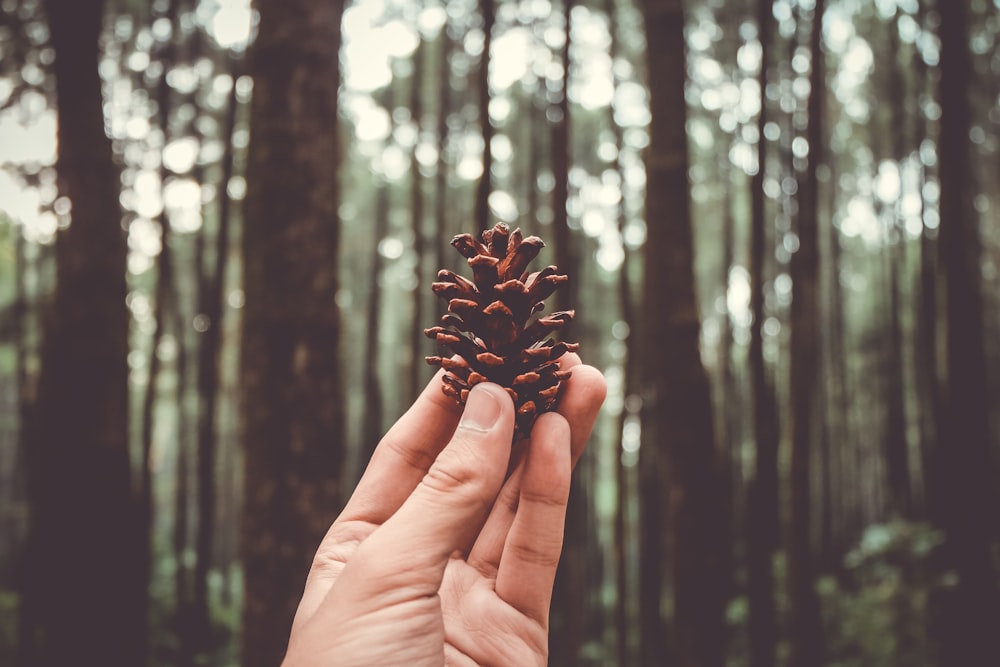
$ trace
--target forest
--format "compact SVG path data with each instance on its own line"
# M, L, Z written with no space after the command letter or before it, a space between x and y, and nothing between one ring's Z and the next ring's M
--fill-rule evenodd
M1000 0L0 0L0 665L277 666L316 546L356 485L378 440L434 375L422 357L442 353L424 333L444 312L430 287L439 269L469 273L450 239L505 223L547 241L538 263L555 265L571 279L548 307L577 313L563 334L608 381L608 395L585 454L576 467L551 613L550 664L554 667L990 667L1000 659Z

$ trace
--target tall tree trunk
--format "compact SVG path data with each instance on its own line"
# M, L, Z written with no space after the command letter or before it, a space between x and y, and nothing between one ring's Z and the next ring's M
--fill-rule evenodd
M477 188L475 207L475 219L480 231L490 228L488 199L492 188L492 168L493 164L492 143L494 129L489 114L489 105L491 97L489 83L489 73L491 57L492 35L495 19L495 0L478 0L483 22L483 49L480 57L478 73L479 112L483 146L482 162L483 170Z
M59 139L57 161L61 194L72 202L72 223L56 240L57 288L45 332L38 406L38 436L29 465L34 503L32 520L38 531L32 571L43 644L40 665L78 664L81 656L100 657L107 665L138 665L144 663L145 598L141 580L142 533L131 485L128 428L128 313L126 307L126 248L118 200L119 178L105 126L98 63L104 4L99 0L47 0L44 4L49 20L58 106ZM72 567L67 567L66 552L72 553Z
M826 327L829 354L828 373L828 384L831 392L830 399L831 425L836 424L837 428L831 431L831 436L835 436L836 450L835 479L842 480L852 471L856 448L849 397L850 386L845 353L845 329L843 287L841 281L841 235L838 227L831 224L828 229L830 259L828 271L830 284L829 303L827 310L828 320ZM856 494L845 494L838 485L838 509L835 532L838 549L845 548L848 542L856 537L856 531L860 528L854 509L857 505ZM829 209L833 210L832 200Z
M173 288L173 335L177 342L175 401L177 408L177 452L175 466L174 523L172 527L171 544L175 562L174 579L175 607L174 625L176 629L177 653L176 662L179 667L189 667L194 663L196 651L194 632L197 627L193 591L193 532L197 525L193 515L194 501L192 469L196 451L198 421L196 351L196 333L192 325L198 306L195 299L185 299L186 295L197 296L198 282L202 274L203 234L198 234L194 243L181 246L179 237L174 237L175 245L172 251L180 264L184 260L198 269L178 273ZM186 42L183 59L191 62L205 54L205 40L201 31L194 31ZM196 93L191 92L185 102L196 110L186 130L199 142L204 139L195 120L204 110ZM191 175L197 183L205 183L205 165L196 162Z
M379 332L381 328L382 294L380 279L385 266L378 246L388 233L391 202L391 185L380 176L375 191L373 235L370 271L367 282L370 293L367 305L365 330L368 334L365 339L361 356L362 391L365 398L364 402L361 435L362 455L358 463L357 478L363 473L382 433L382 423L384 415L384 396L379 376L380 354Z
M918 397L920 428L920 454L923 488L921 515L925 517L929 507L934 504L934 487L933 459L943 423L941 389L938 371L938 333L937 329L938 297L938 243L926 223L927 202L922 195L921 204L920 261L915 290L919 293L915 342L915 378ZM918 89L922 95L929 93L927 66L921 55L914 55L914 65ZM921 146L927 137L927 122L922 119L915 126L914 145ZM926 6L920 2L916 16L918 24L924 27L926 19ZM922 165L919 186L921 194L928 179L928 165Z
M743 480L740 456L742 441L740 429L740 421L742 400L733 363L734 333L733 319L728 309L729 280L734 261L735 218L733 208L733 172L726 149L720 155L719 173L723 174L722 228L721 297L726 306L722 321L718 357L718 398L715 405L720 443L717 454L721 485L718 499L725 536L723 555L724 595L727 600L733 595L736 585L737 544L741 541L735 531L746 523L741 513L743 502L733 502L743 494Z
M626 465L625 456L634 456L634 448L627 454L625 447L626 430L636 417L634 405L637 394L637 356L629 347L625 346L622 389L623 401L617 432L619 438L615 460L616 509L613 528L616 593L615 620L617 665L633 664L633 654L630 640L633 635L635 594L630 573L632 557L629 545L634 544L634 530L630 511L636 491L634 459ZM631 281L632 250L623 247L624 255L618 278L618 291L621 308L621 320L626 326L632 339L636 330L636 320ZM624 205L619 212L619 232L623 233L625 218Z
M767 241L766 196L764 190L764 178L767 161L767 148L764 129L768 120L766 91L769 73L773 19L772 12L773 0L759 0L757 17L759 38L761 45L761 61L758 83L761 94L761 107L758 119L758 168L751 180L751 234L750 253L751 311L752 315L749 352L749 367L754 418L755 468L748 490L746 536L749 615L750 667L773 667L777 632L775 615L773 555L778 543L778 429L774 389L768 376L763 353L763 324L765 317L765 266Z
M161 250L156 259L156 284L153 302L153 331L151 336L148 379L141 407L140 423L141 463L138 495L140 528L144 535L140 561L147 608L150 600L149 590L153 566L153 546L154 501L152 467L153 442L155 421L154 417L157 392L162 365L160 347L171 312L170 300L173 294L173 263L169 221L164 207L157 219L160 232ZM163 71L156 87L157 123L163 134L165 144L169 141L170 133L169 129L171 88L167 82L167 74L176 62L175 40L179 6L179 0L171 0L162 16L171 26L171 35L160 48L159 61L163 63ZM165 183L169 173L161 161L159 174L161 183Z
M211 640L211 619L207 577L213 564L217 503L216 454L218 447L218 433L216 428L221 370L220 362L223 328L225 279L229 256L232 201L228 193L228 185L234 174L235 148L232 141L239 103L236 82L240 74L240 64L234 59L230 64L230 74L233 82L223 123L223 137L226 142L219 185L219 216L210 273L201 275L198 286L199 316L205 324L199 340L197 381L199 405L197 425L197 459L196 466L198 522L195 537L194 587L193 608L194 633L193 640L196 651L208 648ZM207 230L202 230L202 244Z
M563 26L565 36L560 56L562 68L562 78L558 97L549 110L553 118L551 136L551 155L553 179L552 209L553 213L553 234L557 266L577 277L556 293L556 310L568 310L576 301L579 277L574 268L577 263L568 224L569 172L571 163L569 86L571 65L570 57L571 39L571 13L576 0L563 0ZM564 336L569 336L568 330L564 329Z
M527 189L527 207L526 218L533 221L539 221L540 195L537 176L542 169L543 155L542 140L544 122L540 121L540 117L543 112L539 107L541 103L538 94L534 93L526 103L528 107L527 132L529 139L527 148L528 154L528 172L530 177Z
M887 236L883 251L887 254L888 294L888 329L886 337L886 400L887 416L885 446L889 504L891 511L900 516L909 516L911 499L903 368L903 334L901 318L900 278L905 264L903 256L905 242L900 213L902 190L901 186L899 197L887 207ZM905 102L904 73L899 65L898 10L897 19L888 25L891 64L889 68L888 87L891 99L898 102L891 105L891 126L888 133L891 138L891 158L901 173L905 155L903 106Z
M341 328L336 304L339 219L337 118L343 0L316 4L305 0L258 0L259 32L251 51L250 70L254 80L245 208L244 261L246 299L241 363L245 486L241 548L244 566L243 664L249 667L278 665L285 651L290 626L308 567L319 541L344 501L340 482L344 460L343 400L338 352Z
M906 433L906 423L903 369L903 335L901 319L900 276L903 264L900 255L903 249L902 230L898 228L893 213L887 213L890 220L887 226L888 238L884 251L888 255L886 264L888 301L886 306L887 330L884 337L886 425L885 442L885 459L889 508L897 516L909 516L911 500L908 445Z
M627 455L625 449L625 433L630 421L635 419L634 400L637 390L637 356L630 345L636 338L636 320L632 281L633 253L624 242L627 217L626 201L624 195L619 201L616 212L618 233L622 244L623 255L617 282L620 317L626 328L628 345L624 347L622 394L624 399L618 424L617 433L619 437L615 467L616 507L613 526L614 542L615 587L616 593L614 618L616 643L615 648L616 665L629 665L634 663L633 639L635 593L631 571L632 553L628 545L634 544L634 533L630 510L633 506L636 489L634 459L626 464L625 456L634 456L634 450ZM610 36L609 55L614 61L619 55L620 36L616 0L604 0L604 10L608 18ZM625 145L623 128L614 121L614 108L608 107L608 121L614 135L616 152L615 168L624 183L621 153ZM537 189L532 178L532 193ZM618 80L615 76L614 84L617 91Z
M174 579L175 614L174 621L177 638L177 664L181 667L189 665L194 661L194 649L191 633L193 627L192 612L191 568L188 563L188 550L190 546L191 529L190 512L191 502L190 481L191 422L187 405L189 393L188 327L182 310L179 286L175 284L173 300L175 307L172 320L173 332L177 342L175 401L178 416L177 427L178 434L174 489L173 526L171 544L175 564Z
M589 586L588 534L591 523L589 485L590 457L580 462L574 475L567 514L563 554L556 577L553 598L553 622L551 634L551 659L554 664L575 665L580 659L580 650L586 640L590 609ZM574 260L568 223L568 178L570 162L569 131L569 103L567 91L569 78L570 20L573 0L563 0L562 16L565 35L561 55L563 75L559 97L551 106L556 118L551 127L552 168L555 186L552 195L554 255L556 265L573 278L556 295L556 311L569 309L581 274ZM564 338L573 336L567 327L561 334Z
M721 523L709 385L699 354L700 321L694 285L693 249L688 172L685 95L686 65L683 6L675 0L647 0L643 3L650 81L651 124L646 166L647 171L645 271L642 334L642 442L640 454L642 614L642 665L672 664L687 667L718 667L724 663L724 544L727 536ZM669 535L673 566L674 613L670 636L673 643L673 660L667 660L662 643L664 626L661 620L662 565Z
M939 477L932 516L946 532L945 567L957 574L958 582L951 590L938 592L937 604L941 665L1000 664L997 629L1000 625L1000 596L991 556L991 543L997 534L997 519L988 509L997 507L997 478L991 451L988 417L990 405L984 350L981 252L977 218L971 206L973 193L969 132L971 125L970 101L972 66L969 53L967 0L958 0L945 6L939 2L941 51L940 103L942 111L939 147L941 195L940 251L946 315L946 361L947 373L944 420L934 468Z
M842 317L839 294L839 277L840 231L831 219L825 227L818 230L818 243L821 260L819 271L819 317L824 334L819 351L820 376L825 379L820 388L821 413L820 452L821 506L819 516L819 551L818 568L825 572L835 572L845 549L841 540L844 493L843 455L847 445L846 411L843 407L843 361L833 353L834 349L840 350L837 354L842 355ZM817 206L831 212L837 209L838 194L835 188L828 188L824 191L825 199ZM828 165L828 182L835 182L835 177Z
M167 245L169 236L166 225L161 217L161 237L163 244L156 261L157 275L152 318L154 323L150 344L150 352L148 366L148 379L142 400L140 419L141 441L140 480L137 491L138 497L139 529L143 534L140 559L142 586L149 603L149 589L153 565L153 551L154 497L152 467L152 458L155 421L154 416L158 386L163 364L159 353L169 313L169 296L172 271L170 253Z
M431 281L432 276L427 276L426 240L423 180L421 166L417 157L422 138L421 130L424 111L422 90L427 46L421 38L413 57L414 62L410 85L410 109L416 132L416 137L410 158L410 202L411 226L414 237L413 248L418 289L414 290L414 306L413 323L410 328L410 340L411 356L408 377L408 398L413 400L419 393L426 375L421 350L426 350L431 353L430 341L423 334L423 328L427 326L425 315L425 304L430 292L421 288Z
M449 27L447 19L440 32L438 50L439 55L438 70L437 113L436 136L438 151L434 188L435 192L434 233L435 242L433 247L436 268L441 269L448 267L454 254L450 252L448 231L448 170L447 147L449 132L448 120L452 110L451 63L452 41L448 33ZM442 315L446 307L442 300L434 299L437 318Z
M30 512L33 499L29 492L26 468L35 447L36 379L29 370L29 355L33 355L33 347L29 342L29 313L36 312L38 307L27 288L27 276L29 268L33 263L29 261L23 229L17 229L15 251L15 303L22 304L23 309L17 317L15 336L16 362L15 374L18 394L18 427L16 460L14 466L16 476L12 494L15 502L26 503ZM20 597L18 614L16 667L33 667L37 662L38 647L34 639L38 629L40 600L33 590L33 560L37 531L20 520L21 528L27 527L26 535L13 526L6 532L12 539L12 544L20 544L17 566L17 591ZM23 533L23 544L19 539Z
M791 625L790 667L818 667L822 656L819 602L814 586L814 568L810 537L812 500L810 458L818 419L817 400L818 396L816 376L819 347L818 272L818 188L817 169L823 158L824 53L822 47L822 28L825 0L816 0L810 42L811 64L807 135L809 149L807 165L799 191L798 251L792 256L791 267L793 294L791 310L790 411L792 441L790 483L791 524L788 558Z

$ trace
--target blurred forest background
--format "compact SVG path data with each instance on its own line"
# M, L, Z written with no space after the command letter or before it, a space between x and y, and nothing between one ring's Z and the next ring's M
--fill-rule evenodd
M610 395L576 479L552 614L551 665L971 667L1000 665L1000 533L997 462L1000 427L1000 0L355 0L0 0L0 663L7 665L278 665L310 558L381 435L432 375L420 357L435 351L421 333L442 314L429 289L437 268L463 269L451 237L505 221L549 242L541 258L572 276L563 299L579 313L568 336L609 379Z

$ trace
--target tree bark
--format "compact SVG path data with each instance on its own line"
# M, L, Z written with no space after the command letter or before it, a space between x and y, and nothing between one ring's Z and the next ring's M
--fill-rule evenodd
M161 249L155 261L156 271L156 282L153 301L153 331L151 335L147 385L143 397L140 416L140 433L141 456L138 495L140 528L144 535L140 560L142 571L141 576L148 606L150 597L149 590L153 567L153 538L152 529L154 521L152 458L157 390L162 367L159 351L168 320L171 316L174 274L169 222L165 207L156 220L160 231ZM167 82L167 73L176 61L175 39L179 6L179 0L171 0L162 16L171 24L171 37L160 47L159 60L163 65L163 71L156 87L157 123L163 134L165 144L169 141L170 133L169 129L171 90ZM159 173L161 183L165 183L169 173L161 161Z
M933 459L943 423L941 389L937 366L939 339L937 328L938 298L938 243L926 223L927 201L921 196L921 231L919 244L920 262L914 290L918 293L917 318L914 352L915 380L919 409L920 457L923 485L919 516L926 517L928 508L933 504L934 487ZM916 84L921 94L929 93L927 66L921 55L914 55ZM926 138L928 130L926 119L922 119L915 126L914 145L921 146ZM918 24L924 27L926 19L926 5L920 3L916 17ZM926 165L921 168L919 183L920 192L923 193L929 170Z
M751 244L750 251L751 311L752 315L749 351L749 367L754 418L755 468L748 490L746 535L749 619L749 646L751 667L773 667L777 634L774 592L773 554L778 542L778 429L774 389L768 376L763 353L763 324L765 317L765 269L767 229L764 175L766 170L767 148L764 130L768 121L766 89L768 84L773 20L772 11L773 0L759 0L757 13L758 35L761 45L761 62L758 82L761 98L761 108L758 118L758 168L751 180Z
M979 221L972 208L972 171L969 134L971 123L970 95L972 70L968 38L969 2L960 0L939 5L941 50L940 70L941 133L938 147L940 160L940 267L946 314L946 382L942 436L937 447L934 470L938 476L932 516L947 534L943 557L945 567L957 575L957 584L949 590L937 591L935 602L941 665L1000 663L1000 647L996 630L1000 625L1000 596L991 556L991 543L997 535L997 521L987 508L997 507L996 475L991 449L988 417L990 406L985 359Z
M364 340L361 358L362 389L365 399L363 409L361 436L362 455L358 463L357 478L361 477L381 436L384 413L384 396L379 375L380 355L379 332L381 328L382 298L383 292L379 281L384 269L383 258L378 246L388 233L391 202L391 185L378 175L375 195L372 247L368 279L369 295L365 317L367 335Z
M909 517L911 507L911 490L903 373L903 327L901 319L901 297L900 278L905 265L904 254L905 244L899 211L902 198L902 187L897 202L893 202L886 214L888 236L884 248L888 278L888 330L886 334L886 402L887 414L885 447L889 504L890 510L898 516ZM888 88L891 99L898 101L891 106L891 158L900 170L905 156L903 104L905 99L904 76L898 61L900 48L898 18L888 25L889 40L892 62L889 68Z
M438 68L437 112L436 137L438 152L435 175L434 234L435 242L433 248L436 268L440 270L449 267L455 253L450 252L448 229L448 171L447 146L449 135L449 117L452 112L451 64L452 40L449 34L449 24L447 20L440 30L438 50L439 55ZM435 320L440 318L446 309L443 300L433 299L436 316Z
M105 128L98 68L104 4L101 0L46 0L53 49L59 133L57 164L60 194L72 203L72 221L56 238L57 287L45 331L39 392L37 435L29 463L34 528L38 530L31 573L43 644L39 658L40 665L78 664L82 657L108 665L138 665L144 663L145 597L141 580L142 538L131 482L128 429L128 313L126 307L126 249L118 200L119 177ZM72 554L72 567L67 567L67 553Z
M482 161L483 169L482 174L477 186L475 206L475 220L481 232L490 227L488 199L492 189L492 168L493 164L492 141L495 132L489 114L490 93L489 80L493 26L495 22L495 0L478 0L483 22L483 48L480 58L478 73L479 110L483 147Z
M181 291L175 283L173 301L176 306L172 321L174 335L177 341L177 356L175 364L177 376L174 399L178 412L174 491L173 524L171 534L171 546L174 558L174 594L175 602L174 617L177 639L177 664L182 667L192 664L194 657L194 646L191 636L193 626L191 576L191 569L187 561L191 530L190 509L191 504L190 481L191 420L187 406L187 398L189 394L188 327L181 308Z
M241 547L246 591L243 620L243 664L249 667L278 665L285 651L290 625L309 565L319 541L342 505L343 493L340 482L344 460L343 401L338 353L341 328L336 302L339 217L337 113L340 78L339 57L344 1L316 3L305 0L258 0L259 31L250 55L250 71L254 80L245 208L244 261L246 299L241 363L245 486Z
M836 436L837 450L835 456L836 480L842 480L853 473L857 446L853 426L853 414L849 398L851 387L845 352L845 324L843 287L841 282L842 260L841 234L838 228L831 224L828 229L830 259L828 272L830 284L829 303L827 308L828 322L826 326L829 353L829 376L831 424L837 424L837 428L831 431L831 437ZM845 493L838 484L838 508L835 531L838 548L846 549L848 542L854 539L859 529L856 494Z
M240 75L240 64L235 60L230 63L230 72L233 82L222 127L223 138L226 146L222 160L220 181L218 185L219 199L218 227L214 245L214 257L208 272L200 276L198 287L199 317L204 318L206 328L200 332L197 379L198 393L197 445L196 470L198 523L195 534L195 548L193 612L194 632L192 639L196 650L208 649L211 639L211 619L208 586L208 575L213 563L216 528L217 498L216 462L219 435L216 428L221 371L220 363L223 329L225 279L229 256L232 201L228 193L228 185L234 174L235 147L232 140L239 103L235 84ZM198 243L204 243L207 230L203 229ZM204 265L198 261L199 270Z
M630 574L635 533L630 511L633 506L636 489L634 460L625 465L625 430L630 419L634 419L634 398L637 393L637 354L626 344L622 361L622 394L624 398L617 429L618 438L615 461L616 510L613 523L615 580L616 594L614 616L616 665L634 665L634 651L631 640L634 635L635 616L634 605L636 596L633 584L635 578ZM623 195L616 209L616 225L622 244L623 255L617 278L617 290L620 307L620 317L628 332L627 342L631 344L637 337L632 277L633 253L624 242L627 219L626 203ZM616 0L604 0L603 7L608 18L610 35L609 56L614 60L618 57L620 40ZM624 171L620 155L625 145L623 128L614 121L614 108L608 107L608 122L614 135L617 158L614 167L624 183ZM534 179L531 179L531 193L536 190ZM615 77L614 84L617 91L619 80Z
M27 287L28 271L37 265L29 259L23 229L15 230L16 237L14 257L15 265L15 303L21 305L21 310L16 315L15 332L16 367L14 373L17 384L18 430L12 489L9 490L13 502L32 511L27 465L31 461L32 451L35 447L35 420L37 396L37 376L29 370L29 356L34 356L34 346L29 341L29 323L37 317L38 305ZM34 640L38 626L38 605L41 601L33 592L33 557L37 531L32 529L30 523L12 516L10 525L6 532L12 546L19 546L16 565L18 574L17 589L20 599L17 616L16 667L31 667L36 664L38 648Z
M408 396L411 400L417 397L427 377L426 368L421 350L426 350L428 354L432 354L432 344L422 332L427 325L425 304L431 293L422 288L434 279L434 275L427 275L426 240L423 179L417 154L422 140L421 130L424 112L422 89L427 47L422 38L413 55L414 66L410 84L410 111L416 131L416 139L410 157L410 204L411 226L414 237L413 247L417 288L413 293L414 304L413 323L410 329L410 342L411 354L408 377Z
M591 612L587 581L591 579L592 559L588 557L589 528L592 524L588 489L590 462L589 456L580 462L573 477L566 522L563 555L559 565L553 592L553 618L551 634L551 659L554 664L575 665L580 659L580 650L586 640ZM575 261L568 221L568 179L570 160L569 133L569 101L567 92L569 77L570 13L575 0L563 0L562 15L565 38L560 56L563 66L563 76L558 97L551 106L556 118L551 126L552 169L555 184L552 192L553 228L553 248L556 265L572 279L555 294L555 310L568 310L575 301L573 294L580 279L580 271ZM570 323L560 334L563 339L573 340Z
M718 667L724 663L724 550L726 536L721 519L709 386L699 353L700 322L694 283L685 98L686 64L683 5L677 0L647 0L643 3L647 48L651 110L650 141L646 158L647 180L646 209L647 222L642 333L642 441L640 449L641 554L642 665L672 664L687 667ZM663 640L665 625L661 613L662 565L668 544L672 548L674 609L670 632L674 658L668 661Z
M733 209L733 172L727 150L721 150L719 157L719 165L724 191L722 203L722 256L720 281L722 298L726 306L722 321L717 359L718 367L718 382L716 403L713 408L716 418L719 445L717 459L720 486L718 500L720 507L720 518L725 535L723 552L724 598L728 600L736 590L736 561L740 537L737 533L746 524L742 512L743 504L733 502L743 495L743 476L740 462L742 441L741 426L742 398L738 383L738 375L733 362L734 336L735 331L728 305L729 281L735 255L734 243L736 222Z
M817 359L820 348L818 297L818 189L817 168L822 161L823 127L824 53L822 47L822 28L825 0L817 0L814 10L810 42L811 64L807 135L809 150L806 169L799 191L798 251L792 256L791 267L793 294L791 309L790 410L792 445L790 466L791 520L788 559L791 623L790 667L818 667L822 655L819 601L814 585L815 570L810 540L812 499L811 484L811 453L818 414Z
M571 162L570 131L570 109L568 92L571 64L570 58L571 38L571 12L576 0L563 0L563 26L565 37L560 56L563 75L557 99L551 104L550 109L553 118L551 126L551 157L554 187L552 195L553 235L556 263L562 270L575 278L556 293L556 310L566 310L576 303L579 275L574 269L577 263L569 229L568 211L569 189L569 173ZM563 329L563 336L571 336L570 326Z

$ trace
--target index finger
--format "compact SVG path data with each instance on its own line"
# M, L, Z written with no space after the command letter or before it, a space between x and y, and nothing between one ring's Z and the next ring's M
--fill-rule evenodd
M364 473L337 521L361 520L377 524L383 523L397 510L417 486L441 451L450 440L457 426L463 408L441 391L443 370L439 370L430 381L407 412L393 425L378 444ZM570 370L582 363L577 353L568 352L559 361L562 370Z
M441 451L452 437L462 413L462 407L441 391L443 371L438 371L424 389L413 404L387 432L377 446L361 479L338 520L361 520L381 524L398 509L419 483Z

